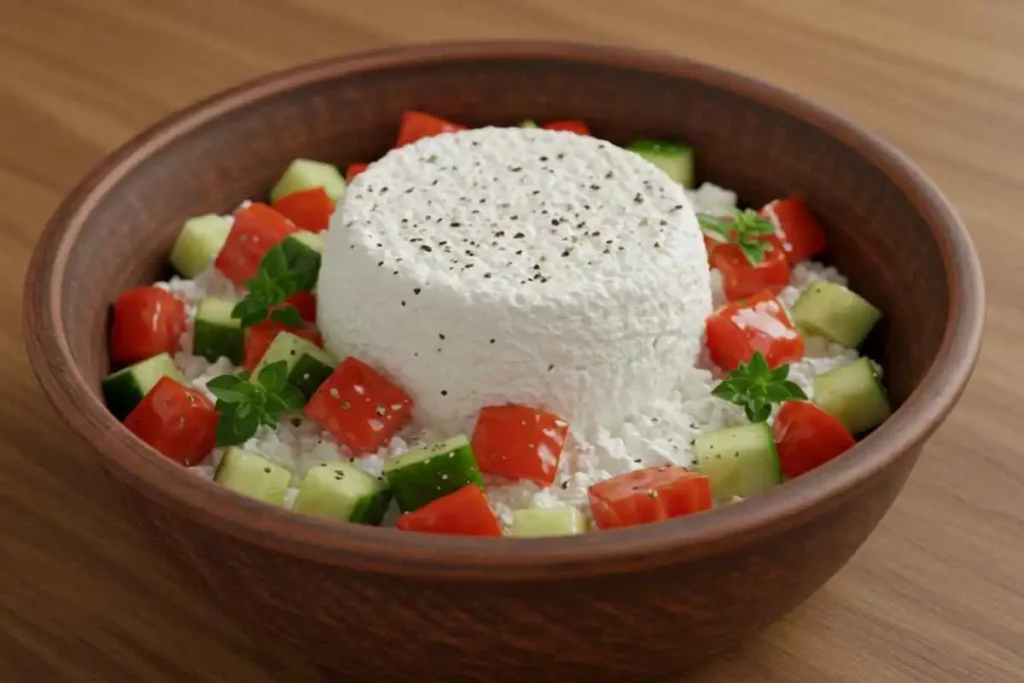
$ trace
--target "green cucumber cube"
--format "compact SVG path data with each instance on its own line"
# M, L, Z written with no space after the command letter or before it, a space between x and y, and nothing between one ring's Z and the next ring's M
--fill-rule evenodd
M283 241L281 246L287 260L293 269L308 274L309 280L299 283L300 288L307 289L315 288L321 263L324 243L323 238L320 234L307 231L300 231L287 236Z
M289 470L257 454L232 446L224 452L214 476L214 480L227 488L270 504L282 506L291 481L291 474Z
M806 334L823 337L850 348L858 347L881 318L882 314L880 310L849 289L839 284L830 282L818 282L804 291L791 309L791 316L795 324Z
M783 480L775 442L771 427L765 421L717 430L696 438L693 447L696 469L709 478L713 496L719 501L728 502L737 496L745 498L767 492Z
M694 184L694 155L691 148L680 143L645 139L640 139L630 144L627 149L636 153L663 171L670 179L686 188L692 188Z
M415 510L436 499L462 488L468 484L475 484L484 490L484 484L469 441L465 435L460 435L433 445L424 447L385 461L384 475L401 510L406 513Z
M145 396L163 377L168 376L184 384L184 378L170 355L165 352L110 374L102 380L101 387L107 407L116 418L123 421L142 400Z
M311 398L322 383L331 375L338 364L328 353L311 342L287 331L282 331L274 338L251 377L257 377L262 368L274 362L285 361L287 368L287 381L298 389L307 399Z
M582 534L586 532L588 526L586 518L577 508L569 506L560 506L549 508L536 508L516 510L513 514L513 521L508 534L515 537L550 537Z
M391 494L385 481L374 477L346 462L324 463L310 468L300 486L292 509L307 514L343 521L373 525L380 525L391 499Z
M534 120L530 119L522 120L518 126L518 127L523 128L539 128L538 124Z
M272 203L284 196L295 192L320 187L336 202L344 195L346 188L346 183L340 171L334 166L324 162L300 158L292 161L278 182L270 192L270 198Z
M824 410L840 420L852 434L860 434L880 425L893 413L886 391L881 383L875 364L868 358L862 357L852 363L832 370L817 376L813 380L813 401Z
M195 278L209 268L227 240L231 227L231 220L218 215L210 214L187 219L170 253L170 262L180 275L186 278Z
M245 334L240 320L231 315L236 302L206 296L198 303L193 332L193 355L200 356L213 363L221 357L226 357L235 365L239 365L243 362L244 354Z

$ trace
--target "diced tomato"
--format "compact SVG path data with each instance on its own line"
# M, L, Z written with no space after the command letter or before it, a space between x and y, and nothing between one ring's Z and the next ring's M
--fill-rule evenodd
M260 261L270 248L281 243L286 236L297 231L295 225L287 218L266 204L257 202L235 213L232 227L226 242L215 260L215 267L237 285L244 285L245 281L254 277L258 273Z
M398 138L395 146L400 147L426 137L434 136L443 133L464 131L468 128L425 113L416 111L407 111L402 114Z
M285 299L285 304L289 304L295 307L303 319L311 323L315 323L317 314L317 301L316 296L313 292L302 290Z
M346 173L346 182L351 183L353 179L367 169L369 164L367 163L352 163L347 166Z
M833 459L855 445L855 439L839 420L809 401L788 401L782 405L774 421L773 428L781 470L789 478L797 477Z
M322 187L316 187L291 193L280 197L273 205L273 209L280 213L298 227L311 232L320 232L328 228L335 206L334 202Z
M559 461L568 431L568 424L556 415L520 405L486 406L480 410L472 440L473 452L481 471L511 479L528 479L542 486L551 486L556 475Z
M827 241L824 231L802 201L797 196L771 201L760 210L761 215L768 219L775 226L789 262L795 264L818 255L827 248Z
M313 327L308 326L298 327L292 327L271 321L265 321L246 329L245 335L243 367L251 372L256 368L266 351L279 333L283 331L288 331L317 345L322 347L322 339L320 333Z
M796 330L781 304L771 292L763 291L745 300L733 302L714 312L706 321L706 343L712 362L723 370L732 371L742 362L749 362L755 351L759 351L771 368L799 360L804 355L804 344L802 336Z
M723 289L727 300L733 301L751 296L765 289L777 294L789 284L790 280L789 262L786 257L781 241L777 237L769 236L763 238L772 245L772 249L765 252L762 261L756 265L752 264L736 244L721 244L714 248L709 257L710 268L718 269L722 277Z
M543 129L561 131L566 131L588 136L590 135L590 130L587 124L581 121L575 120L563 120L561 121L555 121L547 123L542 126Z
M678 466L663 466L638 470L617 476L590 486L588 493L591 510L595 523L600 529L619 528L651 523L708 510L713 506L709 479L705 476Z
M414 511L401 515L396 522L399 530L439 534L501 537L501 527L482 490L476 484L469 484Z
M355 358L349 357L344 360L319 388L307 404L304 410L306 416L315 422L355 453L360 455L374 453L410 420L414 402L403 390L372 368Z
M214 449L216 440L217 414L212 403L199 391L185 386L174 379L164 376L150 391L126 418L124 424L136 436L170 459L185 466L190 466L200 463Z
M111 352L114 363L129 364L144 360L163 352L173 353L178 350L180 337L186 328L186 313L184 303L172 294L158 287L147 286L129 290L118 297L113 306L113 322L111 332Z
M719 246L723 244L723 242L715 239L705 234L703 237L704 245L707 253L709 257L714 250Z

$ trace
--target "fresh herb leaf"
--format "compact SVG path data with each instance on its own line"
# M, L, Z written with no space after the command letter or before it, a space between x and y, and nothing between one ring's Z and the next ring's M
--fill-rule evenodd
M315 287L319 271L320 259L300 249L288 249L282 245L275 245L268 250L262 259L256 276L244 282L248 293L232 310L232 316L240 320L242 327L251 327L268 319L293 327L301 326L302 320L297 309L290 305L282 306L287 298L301 291L310 291Z
M206 385L217 399L215 407L218 417L216 436L218 446L240 445L253 436L261 425L272 427L276 425L281 415L301 408L305 402L305 398L298 389L287 383L287 362L280 361L265 366L259 371L255 382L250 381L249 373L234 375L221 375L210 380Z
M768 365L763 355L756 351L749 362L741 364L711 391L713 395L742 407L748 420L755 422L766 421L771 414L773 404L781 403L788 400L807 400L807 396L797 384L787 379L789 371L789 365L783 365L773 370Z
M275 309L271 312L269 317L271 321L283 324L290 327L299 327L303 325L303 320L298 310L295 306L289 304L279 308Z
M735 245L753 266L758 266L764 259L766 253L775 247L763 237L775 234L775 227L771 222L752 209L735 210L732 217L726 219L706 214L698 214L698 220L701 228L717 241Z
M262 368L257 375L257 381L259 385L271 395L275 395L281 391L286 385L287 381L287 362L282 360L267 365Z

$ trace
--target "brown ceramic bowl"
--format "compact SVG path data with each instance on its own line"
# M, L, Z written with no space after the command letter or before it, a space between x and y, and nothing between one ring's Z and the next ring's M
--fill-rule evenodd
M257 80L180 112L131 142L103 163L64 202L44 233L31 264L24 301L30 357L46 393L116 482L146 535L204 584L239 621L329 667L372 681L644 680L674 672L771 623L813 593L851 557L889 508L928 438L955 404L976 362L983 322L983 285L979 264L965 228L935 187L898 153L854 125L810 103L759 82L690 61L628 50L562 44L505 42L399 48L315 64ZM833 262L887 315L868 352L882 363L897 411L889 421L842 457L760 499L701 515L633 529L562 539L526 540L441 537L324 522L247 500L187 472L136 441L104 408L97 388L108 367L106 332L108 305L121 290L159 278L180 223L188 215L232 209L241 198L263 194L290 160L303 155L342 163L377 158L392 144L400 111L415 107L472 125L513 124L522 119L583 118L598 136L620 143L640 136L693 141L702 177L737 190L748 205L796 191L827 221Z

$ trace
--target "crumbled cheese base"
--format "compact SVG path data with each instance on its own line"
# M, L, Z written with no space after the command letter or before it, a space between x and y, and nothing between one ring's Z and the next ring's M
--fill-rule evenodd
M571 425L555 484L545 490L530 482L510 482L488 477L488 496L502 523L508 526L516 509L573 505L589 515L587 490L594 483L631 470L665 464L692 465L691 442L697 435L746 422L741 409L710 394L720 374L702 351L694 368L682 371L667 395L624 417L619 423L599 427L587 438ZM371 475L380 476L385 459L442 439L445 433L412 425L376 454L356 459L342 446L307 419L281 422L275 430L263 426L243 447L293 471L293 486L297 486L310 466L346 458ZM805 337L805 358L791 365L789 377L811 397L813 376L853 362L859 353L816 337ZM236 298L242 294L225 278L211 268L193 280L174 279L158 284L185 300L191 320L198 300L204 296ZM835 269L815 262L799 263L792 271L790 285L777 297L788 310L805 289L823 280L847 284L846 278ZM202 389L213 376L240 370L223 358L213 363L182 350L174 357L189 383ZM697 212L727 214L736 204L735 194L707 184L688 194ZM219 448L203 463L190 469L198 475L211 480L222 453ZM713 270L709 292L715 302L725 302ZM191 349L191 328L183 334L182 349ZM384 522L393 522L399 511L393 506ZM284 502L288 507L296 494L294 487Z

